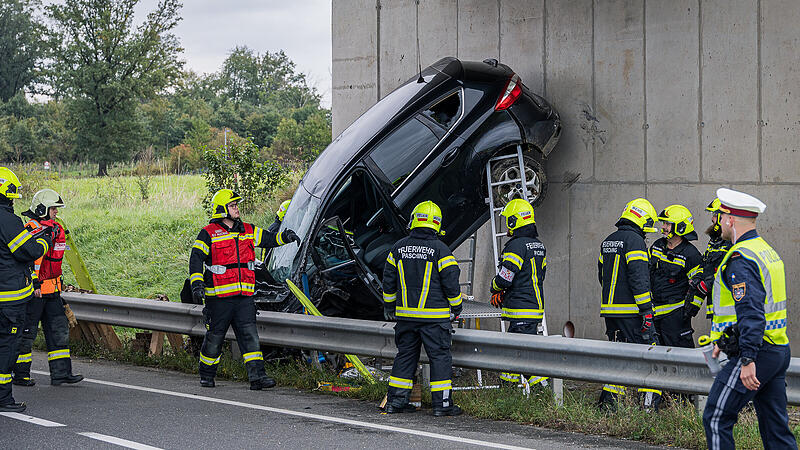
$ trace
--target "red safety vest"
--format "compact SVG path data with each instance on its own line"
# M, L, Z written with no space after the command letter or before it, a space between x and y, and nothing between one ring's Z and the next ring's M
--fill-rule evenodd
M66 247L66 233L62 226L55 221L49 220L40 221L30 220L27 225L37 228L44 226L53 227L55 233L52 240L52 245L46 254L37 260L34 267L38 277L42 284L41 290L43 294L49 294L61 290L62 261Z
M255 260L254 237L254 227L250 224L244 223L244 233L229 232L218 223L211 223L204 228L211 237L210 253L211 257L211 265L205 269L211 271L213 286L205 288L206 296L224 297L237 295L252 296L255 289L255 274L253 266Z

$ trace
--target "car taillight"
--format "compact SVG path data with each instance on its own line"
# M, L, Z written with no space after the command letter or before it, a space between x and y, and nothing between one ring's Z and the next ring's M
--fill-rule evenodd
M496 111L507 109L509 107L518 99L522 92L521 87L521 81L518 75L513 74L510 78L502 94L498 100L495 107Z

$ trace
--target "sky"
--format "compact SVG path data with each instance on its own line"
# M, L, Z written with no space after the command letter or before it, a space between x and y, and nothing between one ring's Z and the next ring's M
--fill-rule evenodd
M258 53L284 51L296 65L298 71L306 74L310 84L316 88L323 98L323 105L329 108L331 101L331 0L184 0L181 15L183 19L173 31L185 49L182 57L186 63L185 67L199 73L217 72L231 49L236 46L246 46ZM141 0L137 8L137 22L143 19L148 11L154 10L158 0Z

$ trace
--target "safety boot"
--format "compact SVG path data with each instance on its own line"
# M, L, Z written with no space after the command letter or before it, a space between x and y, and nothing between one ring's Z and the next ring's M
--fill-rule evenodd
M447 408L433 408L433 416L437 417L448 416L456 416L460 415L464 412L458 405L453 405Z
M200 382L200 386L203 387L210 388L214 388L215 386L215 382L213 378L209 377L201 377Z
M26 411L26 404L23 402L16 403L12 403L4 405L0 405L0 412L11 412L20 413Z
M412 413L417 411L417 407L407 402L404 406L397 406L393 404L387 404L384 409L384 412L388 414L405 413Z
M260 390L274 387L276 384L275 380L266 376L259 379L252 381L250 385L250 390Z
M51 378L51 385L58 386L64 384L74 384L80 382L85 378L79 374L67 374L66 376L57 378Z
M12 381L14 385L27 387L34 386L36 383L34 379L30 377L15 377Z

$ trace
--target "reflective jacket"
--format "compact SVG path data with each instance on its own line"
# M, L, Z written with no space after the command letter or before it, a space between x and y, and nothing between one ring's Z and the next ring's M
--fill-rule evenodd
M0 306L16 304L26 301L33 294L32 271L34 261L47 252L51 243L50 238L40 234L41 230L23 226L22 220L14 214L12 205L7 200L0 204Z
M739 331L739 345L741 357L755 358L762 343L766 342L776 345L788 345L787 324L785 267L780 257L764 239L759 236L754 229L743 234L726 255L715 277L713 302L714 306L711 334L712 341L718 339L727 326L736 325Z
M35 261L34 263L32 276L35 289L41 289L41 294L50 294L62 291L62 264L63 258L66 248L66 232L62 226L55 220L42 220L32 219L24 226L36 229L43 226L47 226L53 228L52 237L52 245L45 255Z
M604 240L601 245L598 263L598 278L602 286L601 317L633 317L651 312L652 308L650 288L649 265L649 259L643 231L630 221L622 219L616 223L618 229Z
M704 296L700 291L695 291L693 302L696 306L701 307L703 299L706 299L707 307L707 317L711 317L713 313L713 287L715 275L720 264L731 247L732 243L719 237L717 237L710 240L704 253L701 266L703 270L692 278L694 283L704 282L708 293Z
M497 273L492 282L492 292L505 291L502 317L516 322L529 321L538 321L543 319L545 308L545 300L543 286L546 269L546 250L544 245L538 238L538 234L535 225L531 224L520 228L514 232L514 236L506 244L501 255Z
M456 315L460 314L462 307L459 279L460 269L451 251L438 237L432 229L413 229L409 236L399 240L390 251L384 266L382 285L385 308L389 310L394 309L398 321L449 322L451 310Z
M254 247L271 248L284 244L279 233L271 233L247 223L236 221L232 228L228 228L221 219L212 221L200 231L191 251L189 264L190 274L190 282L193 287L198 283L203 283L206 297L225 297L237 295L252 296L255 289L255 274L254 270L255 254Z
M669 239L662 237L654 242L650 249L650 277L652 297L654 312L655 316L663 316L679 310L683 306L689 287L689 280L695 276L702 273L702 257L694 245L685 239L673 249L669 249L667 243Z

